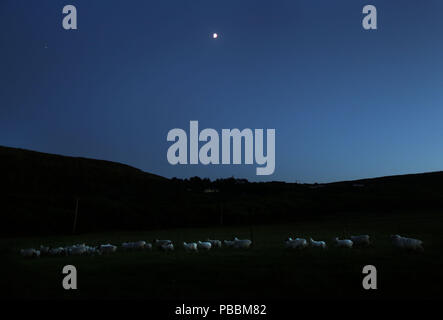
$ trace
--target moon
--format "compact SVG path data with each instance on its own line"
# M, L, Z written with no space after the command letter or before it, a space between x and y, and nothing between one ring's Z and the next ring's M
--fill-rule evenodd
M218 34L217 33L213 33L212 36L213 39L217 39L218 38Z

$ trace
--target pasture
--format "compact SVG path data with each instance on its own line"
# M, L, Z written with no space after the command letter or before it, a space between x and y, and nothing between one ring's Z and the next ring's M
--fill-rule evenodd
M443 273L442 236L443 218L439 212L381 215L373 214L330 217L302 222L296 224L183 229L139 232L122 232L50 237L0 239L0 250L2 268L1 295L10 299L120 299L199 300L240 299L244 300L313 298L334 299L363 299L442 298ZM120 246L125 241L145 240L151 243L154 238L173 240L176 247L175 252L147 251L124 251L119 248L115 254L96 256L42 257L34 259L21 258L18 249L43 245L58 246L84 242L90 245L109 243ZM187 253L181 245L183 241L194 241L207 239L231 239L235 237L253 239L253 247L248 250L224 248L198 253ZM388 235L395 233L424 240L425 252L408 252L393 248ZM347 249L334 247L331 240L336 236L343 238L355 234L369 234L373 243L370 247ZM298 251L284 249L284 241L288 236L327 241L328 249L310 248ZM362 267L368 264L376 266L378 273L378 290L365 291L362 287ZM74 265L78 272L78 290L63 291L61 284L63 278L62 267L68 264Z

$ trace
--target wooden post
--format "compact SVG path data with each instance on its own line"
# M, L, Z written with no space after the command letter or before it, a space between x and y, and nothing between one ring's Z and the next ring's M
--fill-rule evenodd
M220 202L220 225L223 226L223 204L224 203Z
M75 214L74 218L73 229L72 233L75 234L76 226L77 222L78 210L78 204L79 200L77 199L76 198L76 203Z

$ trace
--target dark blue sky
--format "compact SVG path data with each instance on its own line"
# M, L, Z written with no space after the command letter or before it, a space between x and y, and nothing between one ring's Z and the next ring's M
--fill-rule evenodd
M45 152L117 161L168 177L241 177L253 180L273 180L321 182L443 169L443 18L443 1L404 1L234 0L95 1L47 0L34 1L0 0L0 145L25 148ZM166 160L168 130L178 127L189 131L189 120L198 120L201 128L276 128L276 168L273 176L255 176L256 165L172 166ZM375 4L378 10L378 31L364 31L361 25L362 9L365 4ZM62 28L62 7L68 4L76 5L78 12L78 31L67 31ZM209 37L214 31L222 35L217 41Z

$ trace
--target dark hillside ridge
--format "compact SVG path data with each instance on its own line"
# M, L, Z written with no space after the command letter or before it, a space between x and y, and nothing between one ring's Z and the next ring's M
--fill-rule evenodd
M77 199L79 199L79 209L78 224L79 230L85 229L89 231L91 225L97 225L97 230L104 229L119 225L123 228L130 227L139 215L149 215L165 202L166 187L168 179L122 164L108 161L55 155L19 149L0 147L0 170L3 199L2 203L1 216L3 222L0 226L0 231L5 234L14 233L65 233L72 229L72 223Z
M76 200L80 199L76 232L94 232L114 230L141 230L161 228L241 224L245 225L298 222L305 219L320 218L327 215L341 213L356 215L369 213L386 214L393 212L426 211L443 212L443 172L401 175L324 184L304 184L277 182L251 183L244 179L229 178L212 181L195 177L188 179L167 179L123 164L107 161L56 155L0 146L1 205L0 214L0 236L16 235L67 234L72 233Z

